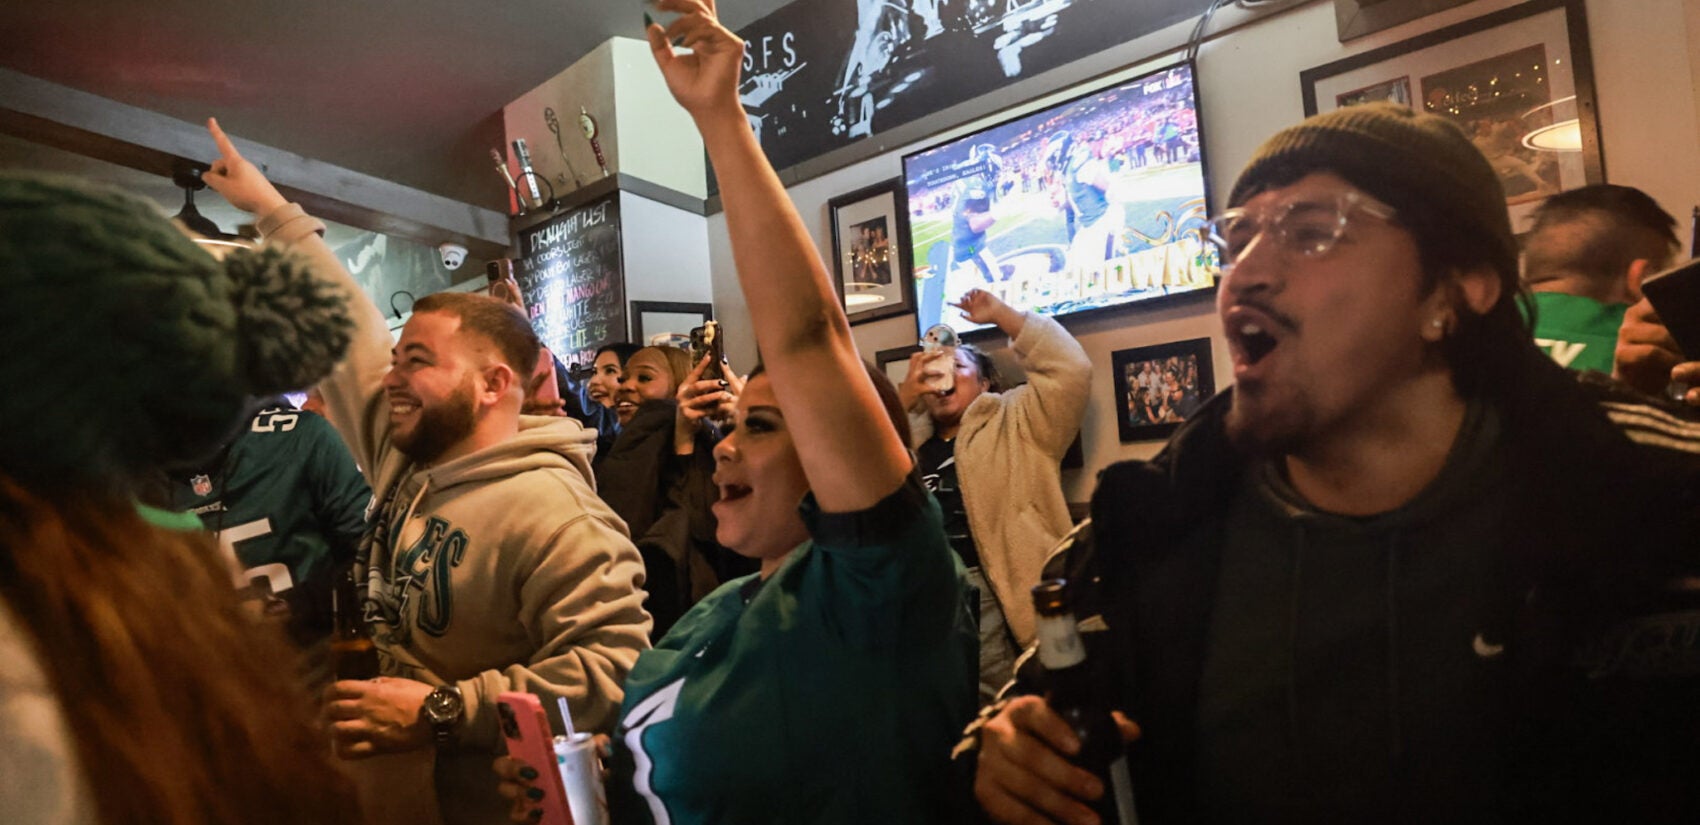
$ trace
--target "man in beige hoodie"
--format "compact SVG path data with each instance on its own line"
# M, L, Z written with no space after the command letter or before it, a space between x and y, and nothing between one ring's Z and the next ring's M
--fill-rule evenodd
M325 709L338 753L350 759L401 754L386 761L423 766L434 756L434 788L444 823L488 822L507 810L490 777L489 762L501 748L496 716L497 694L506 691L534 692L551 711L563 696L579 730L608 730L617 716L625 675L648 641L650 618L642 608L644 567L622 521L596 496L590 468L596 437L572 419L521 416L525 381L538 357L538 340L523 317L492 297L446 294L422 298L394 347L381 316L319 237L324 225L287 201L211 122L221 157L204 177L233 204L257 215L263 237L309 257L323 277L337 279L348 293L358 327L344 362L320 385L329 418L352 448L377 496L357 568L365 578L365 614L375 630L382 678L334 683ZM366 799L373 820L413 815L423 791L400 780ZM406 777L406 770L367 772Z

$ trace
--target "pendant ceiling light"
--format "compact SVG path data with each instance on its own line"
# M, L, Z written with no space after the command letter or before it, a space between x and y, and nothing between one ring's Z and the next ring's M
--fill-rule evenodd
M1554 152L1579 152L1584 148L1576 96L1569 96L1535 108L1524 114L1523 118L1532 128L1522 137L1522 144L1529 149Z

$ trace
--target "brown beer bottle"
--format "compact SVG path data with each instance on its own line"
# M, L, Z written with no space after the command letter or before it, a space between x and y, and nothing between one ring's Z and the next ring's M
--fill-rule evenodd
M1105 793L1091 806L1105 825L1137 825L1132 786L1126 756L1126 747L1107 703L1092 678L1074 615L1066 601L1066 580L1051 578L1031 590L1037 616L1038 658L1046 673L1046 700L1050 707L1069 724L1082 747L1070 760L1099 777Z
M351 565L344 570L332 592L333 632L330 644L332 662L336 680L363 680L375 678L379 675L378 657L372 637L363 617L361 594L354 573L354 569Z

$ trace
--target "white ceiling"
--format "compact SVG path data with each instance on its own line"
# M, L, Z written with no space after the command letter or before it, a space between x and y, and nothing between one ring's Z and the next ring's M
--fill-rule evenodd
M502 140L498 114L502 106L547 80L612 36L642 37L642 0L297 0L224 0L216 2L181 0L15 0L0 4L0 66L189 122L215 115L232 134L458 200L495 209L506 208L504 187L488 167L488 151ZM721 12L734 30L786 4L788 0L727 0ZM0 145L10 155L18 147Z

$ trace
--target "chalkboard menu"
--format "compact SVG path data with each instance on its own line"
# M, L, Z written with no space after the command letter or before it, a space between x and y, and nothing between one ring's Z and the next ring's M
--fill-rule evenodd
M520 265L515 273L538 336L563 363L588 365L601 345L628 340L618 197L617 192L519 232Z

